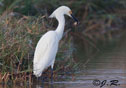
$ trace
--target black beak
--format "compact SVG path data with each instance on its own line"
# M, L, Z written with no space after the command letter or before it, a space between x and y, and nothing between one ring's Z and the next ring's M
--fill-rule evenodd
M78 25L78 20L75 18L73 14L71 14L72 17L75 22L77 22Z

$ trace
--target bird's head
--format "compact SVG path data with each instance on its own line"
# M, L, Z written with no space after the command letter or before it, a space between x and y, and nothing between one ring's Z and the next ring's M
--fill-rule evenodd
M74 19L74 20L78 25L78 20L74 17L70 8L66 6L61 6L55 10L49 17L50 18L56 18L61 16L66 15Z

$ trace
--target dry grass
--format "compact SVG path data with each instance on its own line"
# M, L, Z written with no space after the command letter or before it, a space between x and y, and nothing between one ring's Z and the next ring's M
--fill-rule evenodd
M8 13L5 14L1 16L0 31L0 63L1 75L3 80L7 81L10 75L12 76L10 77L16 79L15 76L13 77L13 75L22 73L23 74L27 72L32 72L32 61L33 57L34 49L38 40L41 36L42 34L48 30L48 27L45 26L45 22L43 18L44 18L43 16L37 17L39 18L34 17L30 17L26 16L18 17L18 18L8 15Z

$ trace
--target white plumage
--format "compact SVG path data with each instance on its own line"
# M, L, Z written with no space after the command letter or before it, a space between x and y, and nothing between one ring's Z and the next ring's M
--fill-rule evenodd
M34 58L34 62L33 60L34 64L34 73L37 77L41 76L41 74L43 71L45 69L51 65L52 69L53 68L54 60L55 62L55 57L57 52L58 46L58 41L56 33L54 31L50 31L48 32L44 35L43 36L39 41L36 48Z
M55 17L58 21L59 24L58 25L57 29L54 31L50 31L44 34L40 39L36 47L34 55L33 66L33 70L34 74L36 77L40 77L43 71L50 66L51 66L52 70L54 65L56 55L58 48L59 41L61 40L64 30L65 22L64 16L65 14L71 17L73 17L72 14L72 13L69 7L65 6L62 6L60 7L53 12L50 16L50 18L51 18ZM75 21L78 21L75 19L74 17Z

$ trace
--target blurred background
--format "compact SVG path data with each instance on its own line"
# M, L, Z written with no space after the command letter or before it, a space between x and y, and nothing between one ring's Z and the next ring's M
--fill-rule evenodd
M7 83L13 80L13 82L26 81L32 82L34 77L32 74L32 64L34 53L35 48L38 41L42 35L46 32L50 30L55 30L58 25L56 19L49 19L48 17L58 6L65 5L71 8L75 16L79 21L79 25L75 27L73 24L73 20L66 16L66 23L64 36L60 43L55 65L54 77L56 81L59 74L63 76L66 75L73 75L77 71L85 69L85 68L92 57L95 60L101 55L107 52L111 52L114 48L120 46L122 50L126 48L125 44L126 38L125 40L126 26L126 0L68 0L12 0L0 0L0 82L4 81ZM45 75L49 77L51 76L47 73L51 71L47 69Z

